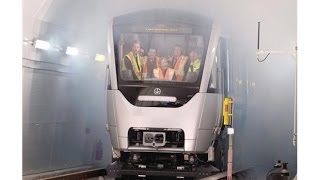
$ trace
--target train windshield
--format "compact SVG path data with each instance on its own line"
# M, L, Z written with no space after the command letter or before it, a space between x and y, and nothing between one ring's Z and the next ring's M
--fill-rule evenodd
M158 83L176 83L178 82L193 83L201 79L202 69L204 63L205 53L204 45L205 47L204 38L200 35L188 34L162 33L121 33L119 37L118 46L118 58L117 63L121 81L125 82Z

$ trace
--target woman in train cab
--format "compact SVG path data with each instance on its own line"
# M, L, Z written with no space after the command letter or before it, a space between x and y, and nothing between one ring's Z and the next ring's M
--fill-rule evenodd
M163 57L162 59L161 57L160 65L160 69L159 67L153 70L153 74L156 79L161 80L174 80L176 79L175 74L175 70L169 67L169 63L168 59Z

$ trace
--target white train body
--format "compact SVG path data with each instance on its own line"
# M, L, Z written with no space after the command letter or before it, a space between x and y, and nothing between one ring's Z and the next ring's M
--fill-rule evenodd
M221 46L221 38L219 34L219 28L213 24L211 20L181 12L174 12L167 10L153 10L134 13L117 17L110 21L108 40L109 49L107 58L109 62L108 73L107 107L108 127L113 149L117 151L126 152L189 153L205 153L217 137L222 125L221 116L223 96L223 72L221 68L221 62L224 57L225 46ZM191 48L197 48L201 62L199 73L196 79L192 81L161 81L153 79L133 79L127 78L122 74L133 73L122 67L124 57L130 50L130 44L132 40L139 40L142 46L147 50L156 46L158 57L168 57L176 42L180 44L186 57Z

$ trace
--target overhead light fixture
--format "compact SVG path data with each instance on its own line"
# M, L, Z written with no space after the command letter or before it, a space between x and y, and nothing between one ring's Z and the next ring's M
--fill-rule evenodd
M79 54L79 50L77 48L73 47L67 47L66 52L66 54L71 55L73 55L74 56Z
M34 42L32 39L24 38L22 42L23 42L23 45L28 46L28 45L32 45Z
M105 61L105 56L102 54L96 54L95 59L95 60L100 62Z
M35 48L46 50L48 50L50 47L50 43L46 41L40 40L36 40L35 44Z

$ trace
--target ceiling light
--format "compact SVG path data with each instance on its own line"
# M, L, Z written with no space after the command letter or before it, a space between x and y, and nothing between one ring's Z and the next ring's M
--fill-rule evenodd
M46 50L48 50L50 47L50 43L46 41L40 40L36 40L35 44L35 48Z
M70 55L74 55L74 56L79 54L79 50L77 48L73 47L67 47L66 54Z
M96 53L95 60L100 62L105 61L105 56L101 54L97 54Z

